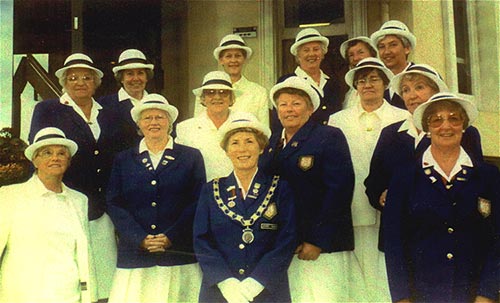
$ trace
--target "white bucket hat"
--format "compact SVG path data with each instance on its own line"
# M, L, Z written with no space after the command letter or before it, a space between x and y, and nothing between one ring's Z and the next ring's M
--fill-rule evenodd
M241 49L245 51L246 53L246 58L248 59L250 58L252 54L252 50L239 35L233 34L229 34L222 38L218 47L214 49L213 54L216 60L219 60L219 56L220 54L223 50L232 49Z
M393 77L394 77L393 73L386 67L380 59L372 57L368 57L363 59L353 68L346 73L345 77L345 81L351 88L356 89L354 86L354 77L356 72L362 69L367 68L375 68L381 70L387 77L390 82Z
M220 128L219 132L220 140L222 141L227 133L235 129L242 128L252 128L257 130L261 132L269 139L271 135L271 130L257 119L254 115L249 113L243 112L237 112L231 116L231 120L226 123Z
M270 97L273 104L276 109L277 106L274 97L275 93L279 90L283 88L293 88L301 90L307 93L311 100L313 107L313 112L317 110L320 104L320 100L318 94L306 80L302 78L296 76L292 76L288 78L272 87L270 91Z
M101 78L103 77L103 72L95 67L93 62L91 58L88 56L84 54L80 53L76 53L67 57L64 63L64 66L56 71L55 74L57 78L60 78L67 69L74 68L85 68L93 70L97 73L98 77Z
M132 108L130 112L134 122L138 123L140 116L141 112L148 109L158 109L166 111L169 115L172 120L168 122L172 125L176 120L178 116L178 112L177 108L170 104L169 103L166 98L161 95L157 94L148 94L142 99L140 104Z
M26 148L24 152L26 158L33 162L34 154L39 148L50 145L59 145L66 146L69 150L71 157L75 155L78 149L78 145L73 140L67 139L63 131L58 128L54 127L47 127L39 130L35 136L33 143Z
M478 117L478 111L476 106L472 102L462 98L450 93L437 93L431 97L428 101L419 105L415 110L413 114L413 122L417 129L423 130L422 122L422 118L424 113L428 106L434 103L445 100L452 101L459 103L465 111L469 119L469 123L466 127L470 126Z
M347 40L342 43L340 47L340 53L343 58L346 59L346 52L348 48L348 44L352 41L359 41L364 42L370 46L374 51L377 56L378 56L378 52L377 48L373 43L373 42L369 37L363 36L359 36Z
M236 94L240 92L233 88L230 77L226 72L220 71L213 71L206 74L203 80L202 86L198 88L191 90L195 96L201 97L203 90L208 89L217 89L232 90Z
M155 65L148 63L148 62L143 52L139 50L135 49L127 49L122 52L119 57L118 64L111 69L115 75L118 71L128 69L143 68L153 70Z
M393 35L405 37L410 43L413 50L416 46L416 38L414 34L410 32L407 26L403 22L396 20L389 20L382 25L379 30L373 33L370 38L376 46L379 40L383 37L387 35Z
M295 42L291 45L290 50L291 54L295 56L297 55L297 51L298 47L306 43L317 41L323 44L324 45L326 50L328 49L329 42L328 38L325 37L320 34L316 29L310 28L306 28L301 31L296 35Z
M400 86L401 81L405 75L412 74L419 74L425 76L433 81L438 87L440 92L448 92L449 88L436 70L432 67L426 64L414 64L406 69L404 72L400 73L393 78L390 83L391 89L401 95Z

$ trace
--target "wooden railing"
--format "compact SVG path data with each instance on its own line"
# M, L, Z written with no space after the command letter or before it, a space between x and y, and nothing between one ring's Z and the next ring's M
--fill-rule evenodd
M54 83L49 77L48 74L40 64L31 54L28 54L22 58L13 78L12 114L12 132L14 136L18 137L20 133L21 123L21 95L27 83L31 84L35 90L36 94L40 95L42 99L52 99L61 96L62 92L58 84Z

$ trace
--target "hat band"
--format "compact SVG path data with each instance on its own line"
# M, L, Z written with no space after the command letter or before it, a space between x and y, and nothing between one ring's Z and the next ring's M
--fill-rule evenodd
M37 138L36 142L39 142L46 139L55 138L61 138L66 139L63 135L55 134L50 134L42 136L38 138Z
M215 80L209 80L202 84L204 85L201 86L205 86L213 84L222 84L228 86L232 88L232 84L230 82L223 80L217 79L213 79Z
M227 41L221 44L220 47L223 47L229 45L233 45L246 46L246 44L240 41L236 40L230 40L228 41Z
M428 101L436 101L443 100L454 99L458 99L457 96L451 95L447 94L449 95L443 95L437 96L436 98L432 98Z
M400 27L392 26L388 26L390 27L385 27L381 30L394 29L395 29L403 31L408 31L405 29Z
M440 79L442 80L441 76L437 73L427 68L420 66L411 66L405 71L408 73L412 72L413 71L421 71L432 74L436 76Z
M375 65L379 67L384 67L383 65L377 62L373 61L368 61L361 63L357 65L356 64L356 68L357 68L365 66L371 66Z
M138 58L129 58L131 59L126 59L122 61L119 62L118 66L122 66L127 64L136 63L140 63L145 64L149 63L144 59Z
M321 37L320 35L316 34L311 34L309 35L308 35L301 37L300 38L295 41L297 42L308 38L315 37Z
M245 122L252 122L251 120L247 119L236 119L238 120L234 120L230 123Z
M74 59L76 60L71 60L65 63L64 67L67 67L72 65L81 64L89 65L89 66L93 67L93 63L87 60L81 59Z
M146 101L142 104L159 104L166 105L164 102L160 101L150 100L152 101Z

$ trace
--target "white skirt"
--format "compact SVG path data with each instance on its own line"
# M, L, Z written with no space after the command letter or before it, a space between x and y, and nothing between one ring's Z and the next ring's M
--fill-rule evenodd
M94 280L96 284L97 298L102 299L108 298L111 288L113 277L117 262L117 247L114 226L110 218L107 214L102 214L104 215L95 220L89 221L89 231L90 243L92 255L90 261L93 267L91 271L94 275Z
M322 253L316 261L311 261L299 260L297 255L294 256L288 271L289 280L292 302L359 302L365 300L355 291L365 286L359 264L353 252L349 251L344 252L326 253Z
M173 266L157 266L146 268L117 268L115 273L112 290L109 299L109 303L128 303L144 303L148 302L155 303L178 302L198 302L199 293L201 288L202 272L198 263Z

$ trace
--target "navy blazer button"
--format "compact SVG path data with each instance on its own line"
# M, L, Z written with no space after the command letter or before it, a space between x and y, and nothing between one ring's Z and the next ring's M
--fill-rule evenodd
M240 275L242 275L246 272L245 271L244 269L239 269L239 271L238 271Z
M452 234L454 231L454 229L450 227L447 229L447 230L449 234Z
M239 249L241 250L245 248L245 245L243 244L239 244Z
M95 150L94 153L94 155L98 155L99 154L99 150Z
M152 180L151 183L152 185L156 185L157 183L157 181L156 180Z
M156 225L152 224L154 225L151 225L151 229L154 229L152 230L156 229Z
M454 257L452 253L447 253L446 257L448 257L446 258L450 260L453 259L453 257Z
M151 205L152 207L156 207L157 203L156 202L152 202Z

